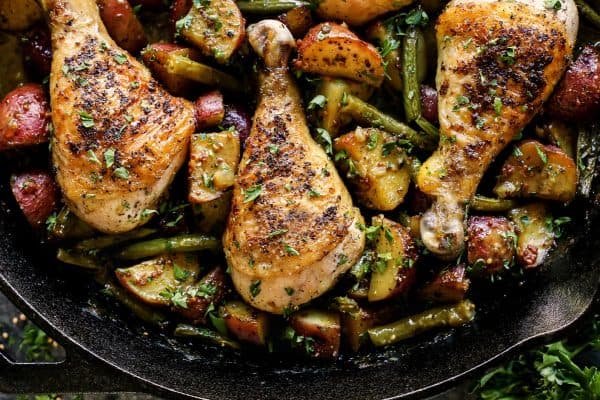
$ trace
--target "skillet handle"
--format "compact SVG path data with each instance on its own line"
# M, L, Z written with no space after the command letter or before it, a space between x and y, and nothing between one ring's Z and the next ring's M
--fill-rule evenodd
M16 363L0 352L0 393L14 394L33 393L67 393L143 391L138 382L134 384L130 377L109 366L104 364L100 361L87 358L81 355L76 350L67 351L67 357L63 362L49 363Z

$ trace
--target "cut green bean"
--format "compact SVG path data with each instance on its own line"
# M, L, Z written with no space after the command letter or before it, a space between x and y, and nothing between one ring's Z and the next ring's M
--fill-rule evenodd
M241 348L240 344L222 335L215 331L205 328L193 326L185 324L178 324L174 332L174 336L185 338L198 339L222 347L228 347L237 350Z
M593 184L598 172L598 158L600 155L600 136L598 133L596 124L592 126L580 129L577 144L577 163L579 171L579 175L578 192L582 197L587 198L591 195Z
M421 116L419 116L415 121L418 126L431 137L439 137L439 131L437 127ZM420 97L419 99L419 103L421 101Z
M57 259L62 262L68 264L77 266L88 270L95 271L102 269L104 263L97 257L84 253L78 251L59 248L57 252Z
M372 328L368 330L369 337L374 345L378 347L395 343L415 336L423 332L436 328L449 326L452 327L457 327L473 320L475 313L475 305L467 299L457 304L438 307L410 317L405 318L387 325Z
M102 236L94 238L87 239L80 242L75 245L74 248L80 250L104 249L128 242L133 240L145 238L157 232L156 229L144 228L123 234Z
M420 169L422 165L421 161L416 157L410 157L408 165L411 179L416 185L417 183L417 179L419 172Z
M201 83L210 86L216 86L234 92L238 92L243 91L246 85L242 85L235 77L219 70L201 63L192 60L184 56L173 53L169 54L165 65L168 73L184 77Z
M186 234L168 238L160 238L137 243L128 246L123 249L117 254L117 258L121 259L132 260L140 259L159 255L165 253L172 253L193 252L206 250L214 252L220 251L221 247L221 243L217 238L200 234Z
M163 313L156 309L148 306L140 302L126 291L126 290L109 280L104 283L103 293L114 298L134 313L139 318L144 321L152 324L159 325L167 321L167 316Z
M582 0L575 0L576 3L582 15L591 23L597 28L600 28L600 14L593 9L589 4Z
M303 1L285 0L251 0L249 1L238 1L237 5L241 12L245 14L252 14L263 15L276 14L286 12L297 7L306 6L311 6L310 2Z
M364 124L383 129L387 131L411 142L414 146L424 150L432 150L436 148L439 138L428 134L416 131L407 125L398 121L392 117L385 114L373 106L352 95L346 95L346 105L342 108L342 112L346 113L358 122Z
M490 198L484 196L476 195L469 204L470 209L477 211L488 212L505 212L515 208L518 204L515 200Z
M403 39L402 64L402 70L403 88L402 92L404 108L406 117L409 122L415 121L421 114L421 104L419 84L417 70L417 59L418 31L415 29L409 29Z

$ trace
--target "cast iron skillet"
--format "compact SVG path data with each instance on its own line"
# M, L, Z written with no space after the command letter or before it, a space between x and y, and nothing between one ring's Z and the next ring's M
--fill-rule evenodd
M0 172L0 289L24 312L66 348L68 355L65 363L16 365L0 354L0 392L145 391L170 397L220 399L372 399L418 397L439 391L526 344L548 338L572 324L588 309L596 292L600 274L600 234L592 216L574 215L576 231L568 234L553 260L524 286L515 288L503 297L489 293L481 299L475 298L479 311L476 321L468 327L426 335L379 352L370 352L332 364L320 364L304 360L291 361L263 354L235 354L225 350L179 342L150 327L141 325L136 319L102 297L89 277L59 263L35 241L7 190L8 172ZM0 171L10 170L7 161L0 159ZM582 205L573 209L589 214Z

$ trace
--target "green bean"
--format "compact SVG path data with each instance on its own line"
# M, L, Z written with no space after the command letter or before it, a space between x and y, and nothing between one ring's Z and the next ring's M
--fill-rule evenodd
M400 122L390 116L385 114L373 106L352 95L348 94L346 100L346 105L342 108L342 112L349 115L358 122L363 124L367 124L373 127L382 128L390 133L397 135L409 141L416 147L426 150L432 150L436 148L439 138L416 131L407 125Z
M492 198L476 195L469 204L470 209L477 211L488 212L505 212L515 208L518 204L516 201L507 199L498 199Z
M311 2L290 0L251 0L247 1L237 1L237 7L245 14L256 14L260 15L265 14L276 14L286 12L297 7L306 6L310 6Z
M600 15L589 5L585 1L581 0L575 0L576 3L582 15L591 23L596 27L600 29Z
M411 179L415 184L417 184L417 180L420 168L421 168L422 164L420 160L416 157L410 157L408 165Z
M125 243L126 242L147 237L157 232L156 229L143 228L138 230L118 235L108 235L87 239L75 244L74 248L77 249L82 250L103 249Z
M205 328L193 326L185 324L178 324L174 332L174 336L178 337L198 339L210 343L223 347L228 347L237 350L241 348L240 344L222 335L215 331Z
M387 325L372 328L368 330L369 337L374 345L378 347L395 343L412 337L424 332L435 328L448 326L457 327L470 321L474 318L475 310L474 304L467 299L457 304L438 307L410 317L405 318Z
M94 229L74 215L69 209L68 207L64 206L56 217L55 223L49 228L49 233L50 237L58 239L78 239L92 236L94 233Z
M439 132L438 128L431 123L426 119L421 116L419 116L415 121L418 126L431 137L439 137ZM419 102L421 101L419 97Z
M598 158L600 155L600 136L598 133L596 124L584 129L580 127L577 143L577 163L579 171L579 179L578 190L579 194L585 198L589 197L592 191L593 183L597 175Z
M128 246L121 250L116 256L118 259L133 260L140 259L154 256L169 252L173 253L192 252L207 250L214 252L220 251L220 242L217 238L200 234L185 234L168 238L160 238L137 243Z
M168 73L180 76L211 86L217 86L230 91L235 92L243 91L246 86L241 84L236 78L226 73L201 63L192 60L184 56L173 53L169 54L165 65Z
M409 29L403 39L402 64L402 70L403 88L402 92L404 108L407 120L410 122L414 121L421 116L421 104L419 83L418 79L417 64L418 31L415 29Z
M107 280L104 284L103 293L114 298L130 310L139 318L144 321L152 324L159 325L167 321L167 316L160 311L144 304L139 301L120 286L114 283L110 280Z
M68 264L77 266L86 269L94 271L99 270L103 268L103 264L101 260L97 257L78 251L70 250L59 248L57 252L57 259L62 262Z

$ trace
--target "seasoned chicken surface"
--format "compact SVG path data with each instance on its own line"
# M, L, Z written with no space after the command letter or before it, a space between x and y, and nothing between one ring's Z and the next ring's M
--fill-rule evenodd
M482 176L494 158L510 143L538 112L561 77L572 54L578 27L577 7L572 0L562 0L560 10L547 7L548 2L540 0L455 0L450 2L436 24L439 53L437 87L439 94L439 115L441 136L438 150L423 164L418 176L418 184L421 190L434 198L434 203L421 219L421 233L423 242L430 251L442 258L458 257L464 246L464 223L465 207L475 193Z
M193 107L188 101L172 97L153 80L148 70L134 58L118 47L108 34L102 23L94 0L43 0L51 28L53 55L50 91L54 135L52 145L52 157L59 184L69 207L77 216L97 229L107 233L125 232L145 223L144 210L154 208L159 198L169 185L185 158L190 138L195 124Z
M273 313L280 313L315 298L333 286L337 278L351 267L362 253L365 243L365 233L360 229L363 219L357 208L353 207L352 200L334 166L320 146L310 136L298 90L287 68L288 57L295 44L292 36L281 22L266 19L250 27L248 31L250 43L264 61L265 67L260 73L260 93L252 131L246 143L234 190L231 212L223 239L225 254L236 290L254 307Z

